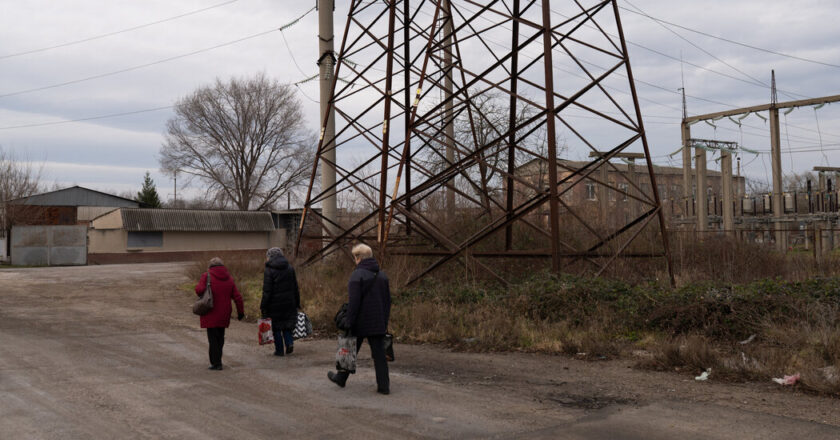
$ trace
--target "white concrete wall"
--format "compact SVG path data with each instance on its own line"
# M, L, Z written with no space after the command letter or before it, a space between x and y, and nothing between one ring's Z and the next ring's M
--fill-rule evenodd
M119 229L123 227L122 220L121 211L118 209L102 216L91 222L91 226L95 229Z

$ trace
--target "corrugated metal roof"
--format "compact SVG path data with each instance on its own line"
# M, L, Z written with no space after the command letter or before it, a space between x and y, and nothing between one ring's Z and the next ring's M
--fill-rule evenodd
M162 209L138 209L122 208L121 213L124 229L128 231L140 232L145 231L173 231L196 232L252 232L271 231L275 229L270 212L263 211L222 211L200 210Z
M8 202L15 204L21 204L39 206L101 206L117 208L122 207L127 207L136 208L141 205L136 201L78 186L72 187L13 200Z

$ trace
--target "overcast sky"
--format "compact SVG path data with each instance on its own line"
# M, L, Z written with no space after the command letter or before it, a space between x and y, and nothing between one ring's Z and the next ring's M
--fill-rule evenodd
M152 0L0 0L0 146L22 158L43 164L45 181L63 186L76 184L110 192L137 191L147 170L151 172L163 200L172 198L173 181L158 171L157 154L162 142L164 127L175 100L216 79L264 72L282 82L294 83L317 73L317 14L313 11L283 32L271 31L300 17L314 6L314 0L182 0L177 2ZM689 114L700 114L769 102L770 69L776 70L780 101L840 94L840 3L836 0L709 0L703 1L621 0L622 17L654 163L680 166L680 156L668 157L680 146L681 69L684 74ZM840 166L840 103L818 109L800 108L782 117L783 172L806 172L816 165ZM742 128L728 120L718 121L715 127L702 123L692 126L693 136L735 141L757 151L769 150L769 131L764 121L753 114L742 121ZM317 132L317 80L298 86L310 127ZM770 154L743 156L743 175L768 180ZM633 11L640 10L658 19L765 50L752 49L654 21ZM348 0L337 0L336 34L340 35ZM140 111L133 114L57 124L52 123ZM191 192L179 186L179 194Z

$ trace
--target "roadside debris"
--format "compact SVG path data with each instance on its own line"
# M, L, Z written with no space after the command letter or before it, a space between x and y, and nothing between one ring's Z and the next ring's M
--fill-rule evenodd
M697 381L707 381L712 371L712 368L708 368L707 370L703 372L700 376L696 376L695 379Z
M753 334L746 339L739 342L739 344L744 345L751 343L757 336L756 334Z
M784 386L788 386L795 385L800 379L800 373L797 373L793 375L786 375L782 378L772 378L773 382Z

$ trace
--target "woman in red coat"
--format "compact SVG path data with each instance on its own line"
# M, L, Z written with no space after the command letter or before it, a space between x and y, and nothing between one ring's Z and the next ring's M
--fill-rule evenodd
M210 262L208 271L203 274L195 288L196 293L199 297L205 292L208 274L210 275L210 284L213 296L213 307L210 312L200 317L200 326L207 329L207 333L209 346L210 370L222 370L222 354L225 330L229 326L232 311L231 300L235 301L238 313L237 319L241 321L244 317L244 306L242 297L228 271L220 258L214 257Z

